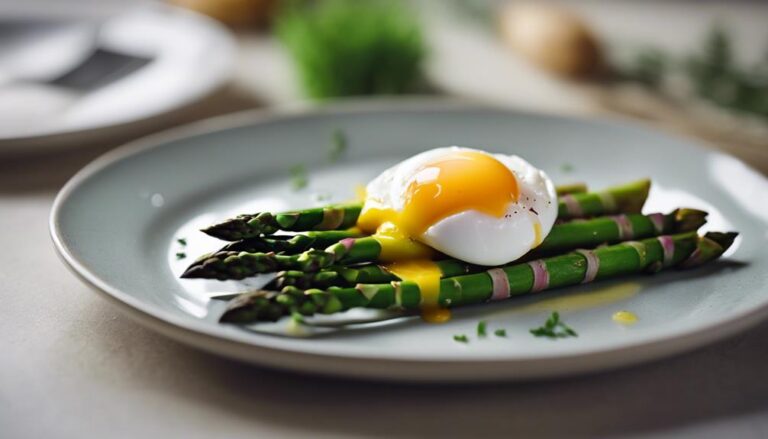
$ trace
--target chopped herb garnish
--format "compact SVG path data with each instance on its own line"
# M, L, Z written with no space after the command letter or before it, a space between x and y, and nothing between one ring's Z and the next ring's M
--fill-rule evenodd
M304 165L300 164L293 167L291 169L292 186L294 190L298 190L302 189L306 187L308 183L307 173Z
M324 202L328 201L332 198L332 194L325 192L323 193L318 193L314 195L314 197L315 201L320 202Z
M568 173L573 171L574 169L573 165L569 163L563 163L561 166L561 171L564 173Z
M186 258L186 253L182 252L177 252L175 255L178 261L179 260Z
M186 246L187 244L187 240L184 238L179 238L175 241L182 246Z
M542 327L529 330L531 334L538 337L545 337L553 339L571 337L578 337L577 333L570 327L560 320L559 312L553 312Z
M498 337L506 337L507 334L505 329L498 329L494 331L494 334Z
M454 335L453 337L454 341L464 343L468 343L469 341L468 337L465 335L461 334L459 335Z
M487 322L483 320L482 319L479 323L478 321L477 330L477 335L480 337L486 337L487 335Z
M336 129L333 134L332 139L332 145L331 149L329 153L329 162L334 163L341 159L345 155L348 146L346 134L340 129Z

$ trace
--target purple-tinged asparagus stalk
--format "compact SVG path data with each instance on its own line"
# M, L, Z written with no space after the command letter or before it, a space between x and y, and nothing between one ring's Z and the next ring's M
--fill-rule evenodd
M565 254L491 269L484 272L445 278L440 281L437 305L447 308L497 301L524 294L646 272L655 272L673 267L690 268L705 264L721 256L733 242L737 234L711 232L701 237L692 232L675 235L664 235L640 241L631 241L590 250L580 250ZM398 310L419 310L425 305L419 285L411 281L399 281L383 284L360 284L350 288L331 287L326 290L310 289L305 291L289 286L281 292L260 291L241 295L232 300L220 319L221 322L244 324L262 321L275 321L294 312L309 316L316 313L331 314L358 307Z

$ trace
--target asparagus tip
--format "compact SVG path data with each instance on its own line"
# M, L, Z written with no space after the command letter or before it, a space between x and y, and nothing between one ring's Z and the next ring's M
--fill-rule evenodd
M707 222L708 213L699 209L687 208L680 208L675 211L675 219L677 220L676 231L679 232L683 232L697 230Z
M188 279L197 278L204 278L202 267L196 264L193 264L186 269L181 275L180 278Z
M738 234L737 232L708 232L703 236L715 242L720 245L723 249L723 251L727 250L733 243Z
M260 290L239 295L230 301L226 309L219 319L220 323L232 323L239 324L252 323L256 321L277 321L289 311L274 300L278 293Z
M638 180L636 184L640 186L642 194L643 194L643 198L647 198L651 188L652 184L652 182L650 178L643 178L645 179Z
M644 178L613 189L614 190L620 192L628 191L634 195L627 197L623 197L619 202L619 206L620 211L628 213L640 213L648 197L652 183L649 178Z

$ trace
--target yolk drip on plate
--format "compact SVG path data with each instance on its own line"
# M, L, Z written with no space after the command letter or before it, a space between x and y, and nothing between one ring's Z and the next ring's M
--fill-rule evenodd
M509 204L518 200L520 191L516 177L505 165L492 156L472 151L459 151L444 156L419 168L406 188L402 211L380 207L375 199L368 198L356 225L363 231L372 234L382 247L380 260L392 263L385 267L401 279L416 282L420 287L422 298L421 307L425 321L442 322L450 319L450 312L437 306L441 271L429 260L436 255L433 249L415 240L434 224L447 217L465 211L474 210L498 218L504 217ZM539 224L535 229L537 244L541 239L541 228Z
M612 315L612 319L616 322L625 325L632 325L638 321L638 317L633 313L625 310L620 310L622 311L618 311Z
M422 318L426 321L432 323L442 323L450 319L450 310L439 307L440 282L442 273L437 265L432 261L424 259L406 261L396 262L385 265L386 270L402 279L416 283L419 287L421 300L420 305L422 312Z

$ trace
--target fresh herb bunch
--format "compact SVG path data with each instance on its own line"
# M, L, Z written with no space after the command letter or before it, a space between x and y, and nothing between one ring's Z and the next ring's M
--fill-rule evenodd
M693 94L699 98L733 111L750 114L768 119L768 58L754 66L744 66L738 65L734 55L731 40L724 28L717 26L711 29L697 52L681 59L677 59L657 49L646 48L638 52L632 62L622 70L625 78L656 88L663 86L664 78L674 71L682 73L690 84Z
M422 83L422 66L426 51L419 25L412 12L400 1L368 0L324 0L315 2L298 1L290 2L279 15L276 24L277 34L292 56L297 68L302 85L309 96L316 99L346 96L384 94L399 94L415 91Z

